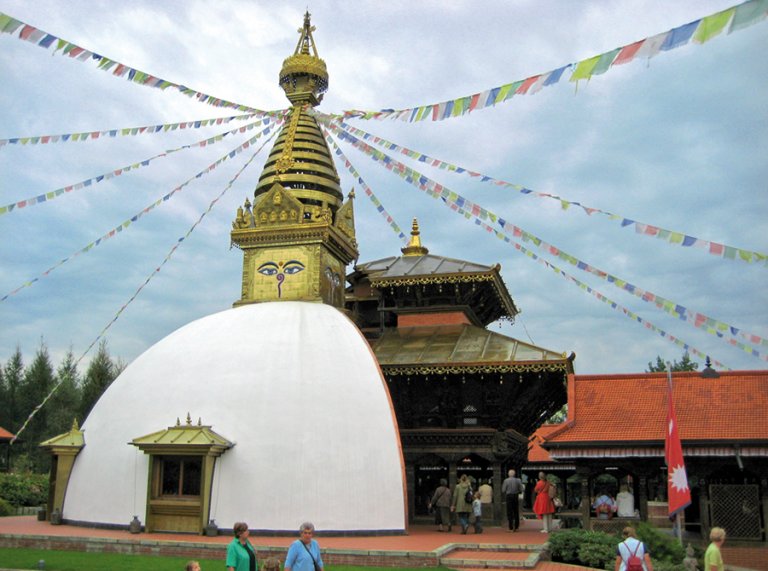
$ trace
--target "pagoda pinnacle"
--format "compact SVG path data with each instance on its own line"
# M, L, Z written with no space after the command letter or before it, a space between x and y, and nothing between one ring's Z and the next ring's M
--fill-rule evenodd
M328 74L325 62L319 57L312 33L315 29L310 22L310 12L305 13L303 27L298 30L300 37L293 55L285 59L280 73L279 80L280 85L290 102L294 105L308 104L312 106L318 105L328 88Z
M421 244L419 225L418 224L417 218L413 218L411 237L407 246L401 249L404 256L423 256L429 253L428 249Z

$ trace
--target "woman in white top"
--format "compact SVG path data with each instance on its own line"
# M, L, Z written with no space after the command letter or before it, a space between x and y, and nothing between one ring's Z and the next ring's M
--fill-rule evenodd
M625 540L618 544L615 565L615 571L626 571L628 563L631 557L637 556L642 563L644 571L653 571L653 567L649 553L644 543L637 539L634 527L628 526L623 529L622 534Z

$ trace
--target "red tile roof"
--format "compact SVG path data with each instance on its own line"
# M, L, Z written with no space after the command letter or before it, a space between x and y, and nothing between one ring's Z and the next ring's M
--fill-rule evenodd
M569 376L568 399L569 419L561 428L550 433L546 442L553 444L574 443L664 441L666 421L667 373L643 373L639 374ZM718 379L703 379L698 372L673 373L673 395L681 441L768 441L768 370L721 372Z
M562 427L562 424L545 424L538 428L529 439L528 463L550 463L554 461L546 450L541 447L541 443L551 434L556 430Z
M0 427L0 440L8 440L13 439L14 435L2 427Z

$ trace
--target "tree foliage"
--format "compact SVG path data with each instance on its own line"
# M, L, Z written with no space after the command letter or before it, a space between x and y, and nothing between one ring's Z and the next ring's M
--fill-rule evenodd
M50 455L38 447L41 442L70 430L75 420L82 424L86 415L104 391L125 366L121 360L114 362L109 354L106 341L102 341L82 380L71 349L54 370L46 344L42 340L30 365L25 367L21 350L18 346L14 353L4 365L0 361L0 426L17 434L30 414L43 402L52 389L57 387L50 399L34 415L20 437L11 447L11 468L18 472L27 470L40 473L48 470L50 463Z
M688 352L686 351L681 357L680 361L675 360L671 364L671 372L695 371L698 370L699 364L692 361ZM656 356L656 363L649 362L646 372L650 373L661 372L667 372L667 364L660 356Z
M105 339L100 342L96 355L91 361L87 370L83 381L80 408L80 418L85 419L99 398L117 376L117 367L110 357Z
M47 396L55 384L55 376L46 344L42 340L30 366L26 368L18 393L18 400L22 415L31 413ZM54 434L49 434L48 417L50 409L46 406L39 409L29 423L24 434L24 439L18 443L19 449L25 453L33 471L40 472L49 469L50 459L47 453L36 445ZM27 417L17 419L21 424Z

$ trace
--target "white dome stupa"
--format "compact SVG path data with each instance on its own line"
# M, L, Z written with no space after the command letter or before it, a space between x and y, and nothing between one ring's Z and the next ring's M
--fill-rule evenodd
M235 521L246 521L253 531L294 533L302 521L313 521L319 532L368 533L405 533L406 517L404 466L395 416L381 371L363 335L341 311L321 303L284 301L244 305L199 319L170 334L133 361L98 400L83 426L85 444L74 463L63 506L63 517L67 523L124 528L135 515L158 531L173 518L162 520L163 509L200 506L197 519L213 519L223 528L230 529ZM133 441L158 434L189 414L194 428L198 420L226 442L209 475L188 469L188 481L174 491L165 481L180 478L172 461L187 462L193 444L162 443L160 435L153 453Z

